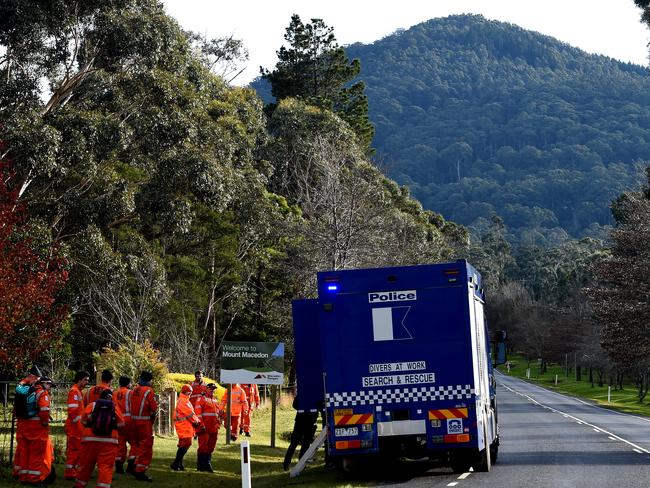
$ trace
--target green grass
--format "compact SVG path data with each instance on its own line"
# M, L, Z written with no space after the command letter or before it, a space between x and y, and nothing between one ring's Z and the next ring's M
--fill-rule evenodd
M241 487L240 466L240 441L246 438L251 442L251 471L253 487L303 486L316 487L346 487L367 486L370 482L356 481L352 484L341 472L325 470L323 448L318 452L314 463L309 464L299 477L291 479L288 472L283 471L282 464L288 443L289 434L293 427L295 411L288 407L281 407L277 409L276 448L270 448L271 408L255 411L252 422L253 430L251 438L241 437L239 441L225 445L225 429L220 429L218 444L213 456L213 466L215 473L200 473L196 471L196 440L184 460L186 472L174 472L168 467L175 455L177 439L172 437L156 437L154 444L154 458L148 473L154 480L154 486L162 488L225 487ZM136 483L130 475L114 475L113 488L133 487ZM62 426L57 426L52 429L56 450L60 452L65 446L65 438ZM56 467L58 479L53 486L70 488L71 482L63 480L63 460L58 459ZM3 477L0 473L0 486L20 486L18 482L8 481L6 470ZM88 486L93 487L96 479L92 479ZM296 452L294 463L298 460ZM152 486L142 482L143 486Z
M530 368L530 379L526 378L527 361L523 357L511 356L509 361L514 365L509 373L504 365L499 366L498 370L504 374L520 378L552 390L561 392L593 402L603 407L638 415L650 416L650 403L639 403L636 386L629 382L624 382L622 390L617 390L615 386L611 386L611 402L608 402L608 383L598 387L597 379L595 375L594 387L588 380L588 369L582 368L582 381L575 381L575 372L571 369L567 379L564 365L554 364L549 364L546 373L540 375L537 361L532 361ZM556 387L555 380L556 374L558 379Z

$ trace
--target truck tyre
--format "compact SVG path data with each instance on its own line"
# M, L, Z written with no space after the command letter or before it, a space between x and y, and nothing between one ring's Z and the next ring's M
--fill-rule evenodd
M355 467L357 464L355 459L348 457L346 457L341 460L341 468L344 473L352 473L355 469Z
M484 423L484 432L485 448L478 453L477 461L474 466L476 471L483 472L489 472L491 469L491 446L486 443L488 438L487 433L487 427Z
M473 457L470 452L458 451L452 451L449 455L449 463L451 468L454 473L459 474L466 472L473 466L471 461Z
M497 437L494 442L490 445L490 451L491 463L493 464L497 462L499 446L499 438Z

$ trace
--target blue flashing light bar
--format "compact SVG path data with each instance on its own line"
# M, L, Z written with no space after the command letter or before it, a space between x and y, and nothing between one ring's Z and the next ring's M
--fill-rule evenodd
M338 285L336 284L331 284L327 285L327 290L330 291L337 291L338 289Z

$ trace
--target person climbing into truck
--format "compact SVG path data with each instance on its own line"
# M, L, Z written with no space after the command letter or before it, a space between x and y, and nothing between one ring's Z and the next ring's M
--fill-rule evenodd
M295 418L289 446L286 452L283 465L284 471L288 470L298 444L300 444L301 448L299 454L299 459L302 458L313 441L315 432L317 428L316 424L318 419L318 411L300 410L299 407L298 396L295 396L292 406L297 410Z

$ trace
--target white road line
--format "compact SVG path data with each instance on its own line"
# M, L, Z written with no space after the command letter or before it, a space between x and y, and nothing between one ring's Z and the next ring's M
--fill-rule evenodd
M596 432L600 432L602 431L597 428L593 428L594 431Z
M526 381L522 380L526 385L536 388L535 387L548 393L553 394L566 400L567 396L571 399L590 407L597 409L603 409L600 405L594 404L583 400L576 397L565 395L554 390L548 389L539 385L532 383L525 382ZM645 422L650 422L650 418L644 417L639 416L625 412L621 412L616 410L609 410L608 408L608 412L619 415L631 417L641 420ZM496 371L496 375L504 378L512 378L498 371ZM503 382L499 382L502 386L506 386Z
M462 479L460 480L467 478L472 473L468 472L466 472L462 474L457 478L460 479Z
M611 440L616 440L616 439L610 436L608 438Z
M576 421L580 420L586 425L591 427L598 432L602 432L611 436L643 452L643 453L650 454L650 451L643 448L615 434L608 431L597 426L566 413L551 407L546 406L529 396L523 393L518 392L512 388L501 383L502 386L513 393L528 399L534 403L538 405L543 407L548 408L552 411L566 416Z
M641 451L637 449L634 449L632 450L638 453L643 453Z
M457 485L459 483L457 482L452 482L446 485L447 486L452 487Z

